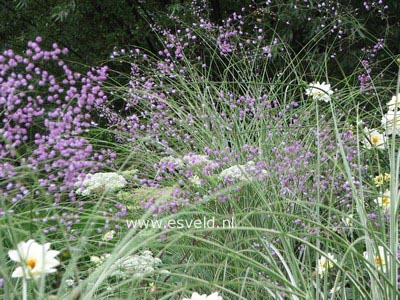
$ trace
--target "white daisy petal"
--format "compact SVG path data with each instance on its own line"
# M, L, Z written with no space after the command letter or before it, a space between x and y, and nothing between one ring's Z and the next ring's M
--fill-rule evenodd
M20 258L19 254L17 250L9 250L8 253L8 257L9 255L10 259L16 262L20 262Z
M11 276L13 278L23 277L24 276L24 272L22 267L17 267L14 271Z

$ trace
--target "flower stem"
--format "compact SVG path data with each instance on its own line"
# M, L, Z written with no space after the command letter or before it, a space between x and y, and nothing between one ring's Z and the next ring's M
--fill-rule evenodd
M22 300L27 300L28 288L27 281L25 277L23 277L22 295Z

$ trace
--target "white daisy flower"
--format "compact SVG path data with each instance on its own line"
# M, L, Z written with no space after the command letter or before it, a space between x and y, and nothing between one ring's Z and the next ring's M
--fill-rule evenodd
M8 251L8 255L10 259L21 264L21 266L17 267L12 274L11 277L15 278L18 277L24 277L27 279L36 279L40 278L41 274L53 273L57 271L55 267L61 264L55 257L61 252L50 249L50 242L43 245L39 244L32 239L31 239L26 242L21 242L17 245L17 249Z
M391 110L397 110L400 106L400 93L394 96L392 96L391 100L387 103L388 109Z
M395 111L389 110L383 117L381 123L382 121L382 125L385 129L388 135L389 134L399 134L400 130L400 111Z
M379 197L375 200L374 201L381 209L385 211L390 209L391 200L390 197L390 191L388 190L386 190L383 195Z
M380 149L385 149L385 136L375 129L371 129L365 128L364 130L365 136L364 140L364 144L367 149L375 148Z
M378 246L378 254L375 253L373 256L373 259L375 263L375 266L380 269L384 272L386 272L386 257L384 247L380 246ZM366 250L363 254L364 258L368 260L369 258L368 253Z
M331 101L331 97L333 94L333 92L331 88L331 85L324 82L320 83L319 82L315 82L310 84L306 90L306 94L307 96L311 96L314 100L317 100L327 102Z

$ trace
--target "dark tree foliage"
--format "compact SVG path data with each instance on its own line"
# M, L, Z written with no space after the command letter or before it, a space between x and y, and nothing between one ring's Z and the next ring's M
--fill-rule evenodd
M16 50L25 48L27 40L32 40L37 36L42 36L45 41L54 42L69 48L72 53L71 58L85 64L96 64L108 58L115 47L125 47L131 45L137 45L154 50L156 41L148 24L162 24L166 22L166 13L174 9L173 1L108 0L20 0L16 1L6 0L0 0L0 50L11 48Z
M243 7L254 15L261 14L268 15L268 27L274 29L296 52L303 48L321 28L321 20L331 21L343 20L343 25L346 29L346 35L342 43L342 51L356 55L367 43L366 31L373 36L385 39L385 43L394 55L399 53L400 26L399 22L400 10L399 0L369 1L328 0L324 1L294 0L275 1L235 0L84 0L0 0L0 50L9 49L19 50L24 49L27 40L32 40L37 36L41 36L49 43L57 42L61 46L69 48L71 52L70 59L86 65L99 64L108 59L114 48L118 49L136 46L155 52L159 49L157 35L151 26L160 26L174 30L177 25L174 18L178 17L189 24L192 20L189 11L196 5L203 5L208 13L208 17L214 24L219 24L234 12L240 12ZM315 48L322 54L333 40L323 40L321 46ZM341 8L339 14L335 16L335 9ZM357 21L346 22L352 18ZM308 20L311 11L312 19ZM381 12L383 6L388 7Z

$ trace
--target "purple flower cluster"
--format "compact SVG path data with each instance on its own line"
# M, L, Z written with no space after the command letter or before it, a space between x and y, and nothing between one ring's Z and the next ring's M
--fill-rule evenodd
M189 28L180 20L176 20L178 28L174 31L155 28L163 39L164 48L157 52L157 57L148 54L139 49L114 51L113 56L127 56L132 60L131 67L131 78L126 93L117 96L126 99L126 105L120 112L104 104L101 108L102 115L107 117L111 128L114 128L119 140L131 142L139 139L144 140L146 145L157 144L165 149L164 153L173 153L178 149L172 149L170 145L195 145L192 137L197 131L192 125L200 119L205 128L214 128L221 125L215 123L215 116L204 113L198 115L202 108L198 107L198 103L186 103L187 99L193 98L183 89L177 89L176 82L191 82L204 80L204 69L209 70L219 68L225 57L234 53L252 60L259 56L261 63L265 63L265 56L273 58L273 54L278 47L278 40L271 36L268 43L268 35L262 21L262 17L265 11L261 10L255 14L245 15L248 10L253 10L252 6L242 10L242 14L234 13L219 25L213 23L205 15L206 11L204 2L198 2L194 1L192 15L195 20ZM257 97L221 90L219 95L213 95L215 99L216 111L223 120L225 128L228 132L234 130L235 122L248 122L255 119L274 118L279 118L285 113L284 109L278 114L269 112L270 108L277 107L277 101L271 99L264 93ZM171 102L182 104L179 108L169 106ZM318 8L322 10L330 3L318 4ZM213 53L214 58L211 62L207 57L208 52ZM220 57L214 56L216 47L219 51ZM298 106L294 102L288 108ZM198 98L203 97L200 92Z
M377 0L379 1L371 0L373 1L369 0L368 1L364 1L363 4L364 8L368 11L371 11L378 14L383 16L385 11L388 9L388 5L384 3L384 0Z
M216 58L217 63L221 59L232 54L245 55L253 58L260 58L260 61L266 58L272 58L274 50L276 49L279 42L277 38L273 36L273 30L266 34L262 19L254 19L252 8L248 12L244 7L241 14L234 12L227 18L221 21L221 25L215 23L209 20L208 11L206 2L200 1L203 3L197 4L193 3L190 12L192 21L189 27L183 19L172 17L177 26L177 30L167 30L153 24L153 29L158 32L161 37L164 48L157 52L158 56L163 59L158 61L155 67L160 74L175 77L179 74L186 74L188 68L187 63L188 59L191 63L197 62L201 69L213 63L207 57L208 52L214 56L214 46L219 50L220 57ZM137 60L140 50L115 49L110 57L115 58L121 56L128 56ZM150 57L146 54L142 56L146 60Z
M372 80L373 64L374 64L379 51L383 48L383 44L384 40L379 38L377 42L373 47L367 47L362 49L363 55L364 56L361 62L361 73L358 78L360 85L360 90L364 92L368 95L372 92L374 88ZM377 74L381 76L383 74Z
M54 198L55 202L59 202L63 194L68 193L71 200L75 201L73 187L78 178L107 164L111 164L115 154L108 150L96 151L84 136L88 130L94 126L92 111L105 102L107 98L100 86L107 76L105 67L91 70L85 75L73 71L61 57L68 53L68 49L61 49L57 44L53 44L50 50L42 49L41 44L42 39L38 36L35 41L28 42L28 47L24 53L20 55L11 50L4 51L0 58L0 179L3 183L0 187L2 198L16 202L33 192L37 196L43 191ZM31 178L26 178L30 172L34 173L37 181L43 189L32 191L28 183Z
M342 160L339 150L338 144L334 136L333 130L328 126L321 130L310 130L314 135L315 145L306 145L300 140L293 140L293 142L283 142L279 145L272 148L271 154L267 163L267 170L271 171L280 183L279 190L280 194L286 198L297 200L316 202L318 198L318 194L322 195L328 193L334 196L335 205L346 208L350 208L352 196L349 183L345 174L334 168ZM347 155L347 159L354 170L356 170L360 167L357 163L357 150L356 139L351 131L349 130L342 133L340 137L345 149ZM318 154L321 166L319 170L317 167Z

